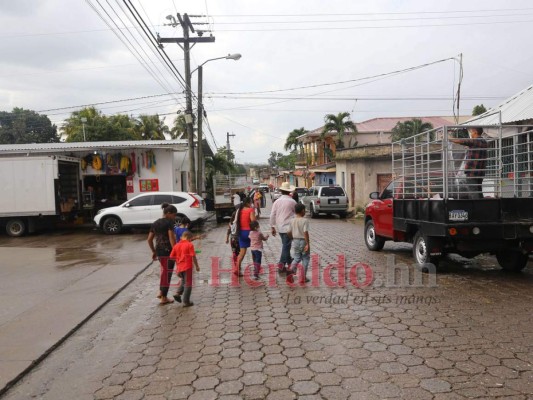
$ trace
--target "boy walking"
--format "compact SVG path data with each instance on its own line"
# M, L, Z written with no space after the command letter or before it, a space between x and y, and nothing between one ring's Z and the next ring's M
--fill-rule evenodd
M198 273L200 270L195 253L194 245L191 243L192 235L191 231L185 231L182 235L180 240L173 248L169 258L176 260L176 269L181 279L180 286L173 298L178 302L182 302L181 296L183 295L183 303L184 307L189 307L195 305L190 300L192 290L193 276L193 263Z
M300 262L303 267L302 275L300 280L302 283L309 282L309 280L306 276L308 268L310 257L309 221L305 217L306 210L303 204L300 203L295 205L295 217L291 222L288 234L292 239L291 249L293 260L291 267L292 273L297 273L297 267Z

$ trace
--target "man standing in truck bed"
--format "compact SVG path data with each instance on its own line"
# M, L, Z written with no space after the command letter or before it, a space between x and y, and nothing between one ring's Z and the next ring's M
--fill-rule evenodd
M450 139L451 142L469 147L465 157L465 174L467 178L467 183L469 187L469 197L473 199L483 199L482 184L487 162L487 150L488 144L486 140L481 137L483 133L483 128L479 127L473 127L468 129L470 135L470 139Z

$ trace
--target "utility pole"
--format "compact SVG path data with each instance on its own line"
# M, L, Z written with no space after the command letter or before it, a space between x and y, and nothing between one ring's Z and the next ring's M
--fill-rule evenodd
M230 141L230 137L234 137L237 135L233 134L230 134L228 131L227 133L227 154L228 162L230 162L231 158Z
M198 155L198 168L197 172L198 184L198 190L200 193L204 190L203 169L203 137L202 133L203 115L203 102L202 98L203 88L203 65L198 66L198 95L197 93L198 100L197 123L197 133L198 147L197 151Z
M177 13L178 20L183 30L183 38L158 38L158 43L177 43L184 51L185 76L186 86L186 108L185 117L187 125L188 144L189 156L189 191L193 192L197 192L196 171L194 152L194 136L192 112L192 96L191 85L190 62L190 44L213 42L215 41L215 37L211 36L207 37L202 37L203 31L197 33L200 37L194 38L190 38L189 31L195 33L194 27L187 13L183 13L183 18L180 13ZM166 19L175 20L171 15ZM177 23L173 23L172 26L177 26ZM198 145L200 148L201 144L199 141ZM197 119L201 119L200 115Z

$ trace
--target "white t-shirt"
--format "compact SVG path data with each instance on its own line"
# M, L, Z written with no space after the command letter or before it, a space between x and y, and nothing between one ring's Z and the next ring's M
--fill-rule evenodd
M305 239L304 233L309 231L309 222L307 218L297 216L291 221L291 225L290 230L292 234L293 239Z
M239 194L235 193L233 196L233 204L236 206L240 205L241 201Z

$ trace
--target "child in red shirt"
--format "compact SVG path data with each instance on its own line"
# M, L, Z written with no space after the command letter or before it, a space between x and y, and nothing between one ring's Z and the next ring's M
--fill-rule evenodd
M180 287L174 297L177 302L181 302L181 294L183 297L184 307L189 307L195 304L190 301L192 289L193 263L198 273L200 270L195 253L194 245L191 243L192 235L191 231L187 231L182 234L181 239L177 244L175 244L170 254L170 258L175 260L177 272L181 279Z

